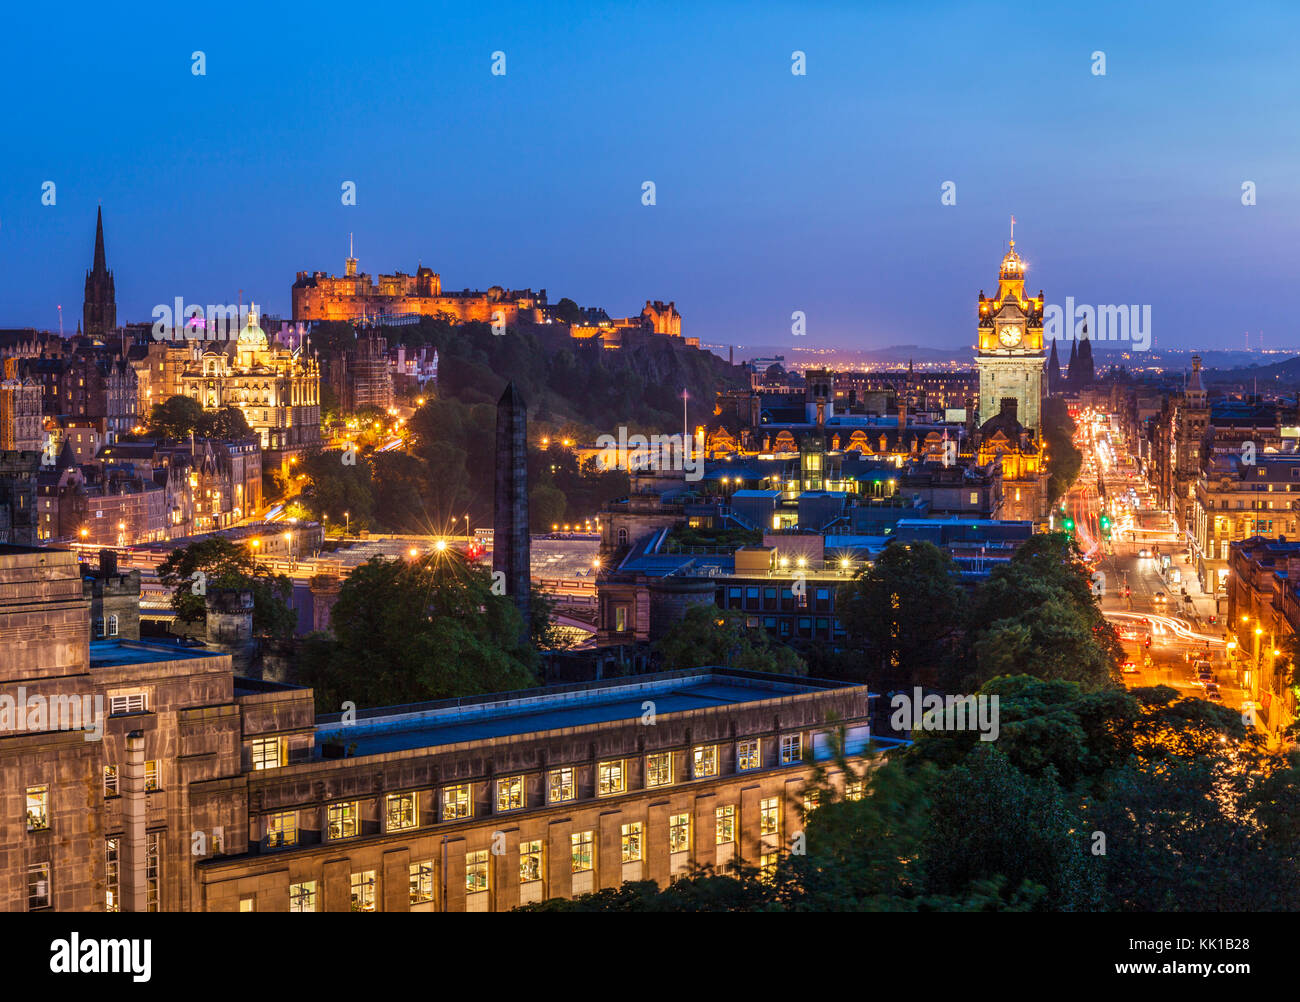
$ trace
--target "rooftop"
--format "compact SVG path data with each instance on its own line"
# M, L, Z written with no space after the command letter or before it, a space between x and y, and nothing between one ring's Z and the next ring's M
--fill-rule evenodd
M646 712L645 702L652 701L656 715L737 705L831 690L855 688L851 684L708 667L605 681L557 686L454 700L362 711L353 723L343 725L339 713L317 717L316 748L319 755L322 743L356 744L355 755L368 755L545 732L594 724L639 721Z
M112 640L93 640L89 643L91 668L112 667L136 664L144 664L212 657L216 652L206 648L184 647L176 644L156 643L116 639Z

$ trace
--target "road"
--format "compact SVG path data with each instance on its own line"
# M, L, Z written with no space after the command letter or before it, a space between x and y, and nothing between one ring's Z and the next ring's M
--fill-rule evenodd
M1093 580L1102 590L1100 601L1104 613L1120 634L1128 658L1137 670L1123 674L1129 688L1165 684L1188 696L1204 696L1205 690L1197 680L1193 663L1198 659L1209 660L1224 705L1239 709L1247 697L1226 671L1226 652L1221 629L1211 616L1198 614L1191 595L1199 592L1168 512L1162 511L1106 416L1087 413L1079 419L1076 443L1083 453L1083 467L1077 482L1064 499L1065 517L1073 521L1077 543L1100 577ZM1103 515L1109 520L1109 532L1102 524Z

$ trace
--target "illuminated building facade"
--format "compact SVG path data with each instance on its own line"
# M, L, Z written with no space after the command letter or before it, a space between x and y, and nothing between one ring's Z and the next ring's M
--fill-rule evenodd
M1013 238L1000 266L997 296L990 301L980 291L976 365L979 375L979 401L978 424L982 425L1002 412L1003 399L1014 399L1019 422L1034 433L1040 430L1042 379L1045 360L1043 333L1044 302L1042 292L1035 298L1027 298L1024 291L1025 263L1015 251Z

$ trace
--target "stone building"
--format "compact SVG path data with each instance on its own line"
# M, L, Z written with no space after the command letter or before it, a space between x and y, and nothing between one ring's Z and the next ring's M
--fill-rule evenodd
M260 440L264 466L287 475L290 464L321 446L319 362L311 351L271 345L259 324L255 305L235 342L197 341L171 350L170 354L184 359L178 364L176 392L193 398L210 412L229 405L238 408Z
M0 543L35 545L39 540L38 489L43 453L34 451L0 450Z
M314 716L312 691L235 677L229 655L169 645L90 637L89 602L74 553L0 546L0 690L9 695L60 696L58 716L9 724L0 735L0 848L8 862L0 876L0 908L12 911L490 911L643 879L666 882L698 865L740 861L771 868L801 829L810 757L829 767L830 781L849 797L863 796L872 702L864 686L708 668L364 711L353 721ZM853 776L831 762L831 731L842 727ZM644 724L647 701L654 708L654 727Z
M30 377L20 377L18 373L18 360L12 357L3 359L3 378L0 382L0 450L27 450L40 451L44 448L45 432L43 426L43 392L40 384Z
M299 272L292 288L292 318L294 322L327 321L371 321L401 315L445 316L457 322L477 321L515 326L520 323L540 323L546 300L545 289L536 295L530 290L509 291L495 285L485 292L466 289L459 292L443 291L440 274L420 265L413 276L402 273L372 276L357 270L357 259L351 256L346 260L344 276L330 276L322 272Z
M92 269L86 273L81 328L86 335L104 335L114 330L116 326L115 287L113 273L107 269L102 218L102 207L97 212L96 233Z
M90 603L91 635L93 639L116 638L139 641L140 637L141 572L137 569L119 571L116 550L104 549L99 552L98 567L88 567L83 573L83 592Z

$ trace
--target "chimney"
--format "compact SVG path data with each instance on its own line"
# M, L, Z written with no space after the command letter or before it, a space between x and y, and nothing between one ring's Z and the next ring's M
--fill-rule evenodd
M147 862L145 770L144 732L135 729L126 736L126 760L120 771L121 813L124 831L119 843L120 849L119 887L122 912L145 912L147 907L146 869Z

